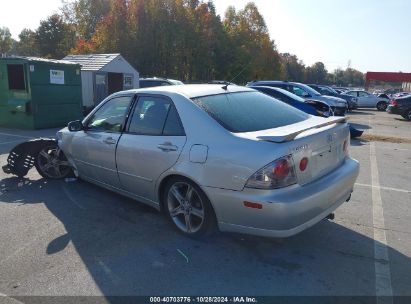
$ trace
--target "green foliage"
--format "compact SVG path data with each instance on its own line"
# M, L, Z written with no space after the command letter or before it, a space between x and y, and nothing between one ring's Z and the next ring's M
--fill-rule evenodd
M321 62L317 62L311 66L306 68L305 74L305 81L308 83L322 84L326 83L327 77L327 70L325 69L325 65Z
M283 53L282 55L281 53L281 58L283 66L285 76L285 80L297 82L305 82L305 70L306 68L304 64L301 60L299 60L297 56L289 53Z
M190 82L210 81L215 79L232 81L241 84L251 80L269 79L313 83L332 83L357 86L363 84L363 74L349 67L345 71L339 70L329 74L321 61L307 67L296 55L287 53L279 54L275 44L271 38L264 19L253 2L249 2L243 9L238 11L233 7L228 7L223 20L217 14L212 0L64 0L60 15L55 14L42 21L36 31L24 29L19 36L20 40L14 44L7 28L0 28L0 53L10 51L14 54L28 56L39 56L59 59L70 53L82 54L93 53L120 53L145 76L157 76L174 78Z
M329 82L332 83L343 86L363 86L365 81L364 80L364 74L361 72L352 68L348 67L346 70L338 69L335 70L329 77Z
M38 56L40 55L38 47L38 45L35 32L29 29L23 29L19 35L19 41L15 43L17 44L15 46L14 53L15 53L21 56Z
M78 0L73 2L69 1L63 1L62 14L66 22L74 26L77 34L80 39L90 39L94 33L96 29L98 23L110 12L111 4L110 0Z
M40 22L40 25L36 32L36 42L38 46L39 56L47 58L55 58L60 59L65 56L74 45L75 41L75 37L74 32L67 23L65 23L60 15L55 14L44 20Z
M0 55L8 53L12 48L13 46L13 40L10 33L9 28L5 27L0 27Z

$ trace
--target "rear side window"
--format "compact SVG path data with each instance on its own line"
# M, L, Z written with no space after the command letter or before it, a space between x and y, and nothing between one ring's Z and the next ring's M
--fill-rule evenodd
M22 64L8 64L7 67L8 78L9 90L26 90L25 80L24 73L24 68Z
M128 131L135 134L144 135L161 136L159 135L170 136L181 136L185 135L181 122L176 109L170 101L161 97L143 96L140 97L136 106L129 125Z
M176 109L173 105L169 111L165 124L163 132L163 135L168 136L181 136L185 135L181 122Z
M259 92L240 92L236 93L222 94L196 98L193 99L196 104L211 116L226 129L232 132L249 132L281 127L303 121L309 118L307 114L271 97Z
M144 135L161 135L163 130L170 106L170 102L162 98L152 97L146 97L144 96L139 98L137 105L135 108L129 127L129 132L132 133Z

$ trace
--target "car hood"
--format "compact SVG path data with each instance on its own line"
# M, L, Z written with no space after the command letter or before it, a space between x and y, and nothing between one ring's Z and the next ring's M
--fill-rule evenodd
M326 103L331 106L338 106L340 107L347 106L347 102L344 99L336 97L322 95L318 96L313 96L308 99L315 100L317 100L322 101Z

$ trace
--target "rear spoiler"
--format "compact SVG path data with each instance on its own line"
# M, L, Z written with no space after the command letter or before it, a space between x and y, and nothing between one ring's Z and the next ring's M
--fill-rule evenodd
M257 136L257 139L264 141L268 141L272 142L279 143L285 142L293 140L296 136L308 130L321 128L330 125L338 123L345 123L347 118L343 117L335 117L335 116L327 119L320 123L317 123L311 126L301 127L303 128L291 132L287 131L287 128L281 128L281 130L276 130L275 135L267 135Z

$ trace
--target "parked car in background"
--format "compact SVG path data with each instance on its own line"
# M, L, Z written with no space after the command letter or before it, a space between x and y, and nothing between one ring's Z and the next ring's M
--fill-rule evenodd
M333 89L340 93L347 91L351 90L350 89L345 87L342 87L332 86Z
M377 94L376 96L381 98L390 99L389 95L388 95L384 93L379 93L381 94Z
M378 97L366 91L360 90L350 90L350 91L343 93L345 94L357 98L357 103L359 108L376 108L380 111L385 111L388 105L389 101L390 100L384 97Z
M283 81L255 81L247 83L247 86L261 86L278 87L286 90L290 92L307 100L316 100L324 102L328 104L332 109L335 115L344 116L348 108L347 102L343 99L335 97L329 96L324 96L315 90L308 86L304 84L300 83Z
M230 85L235 85L237 84L228 81L220 80L212 80L207 83L209 84L215 84Z
M350 198L359 170L359 163L349 156L349 128L343 117L323 118L309 115L257 91L239 86L203 85L184 85L132 90L115 93L104 100L82 121L74 121L57 133L58 146L40 152L44 160L41 170L43 174L56 174L60 154L56 152L61 148L75 172L80 178L147 204L165 212L176 229L189 236L199 237L211 231L216 225L223 231L227 231L274 237L285 237L297 234L325 218Z
M393 98L398 98L407 96L411 94L411 92L400 92L395 94L394 93Z
M276 87L250 86L250 87L279 100L280 100L308 114L324 117L328 117L334 115L331 108L328 104L315 100L306 100L288 91ZM360 137L364 132L355 128L351 125L349 125L350 133L351 138L355 138Z
M328 117L333 115L333 113L330 106L323 102L315 100L306 100L290 92L280 88L275 87L255 86L249 86L252 88L265 94L282 101L308 114L317 116Z
M388 105L387 112L391 114L397 114L408 120L411 120L411 95L407 95L402 97L396 98L390 101L390 104Z
M139 83L139 87L141 88L154 87L159 86L178 85L183 85L184 83L178 80L162 78L153 77L151 78L140 78Z
M348 105L348 109L351 110L358 108L357 102L357 98L351 96L338 93L338 92L331 87L323 85L312 84L308 84L308 86L309 86L323 95L336 97L341 98L347 101Z

